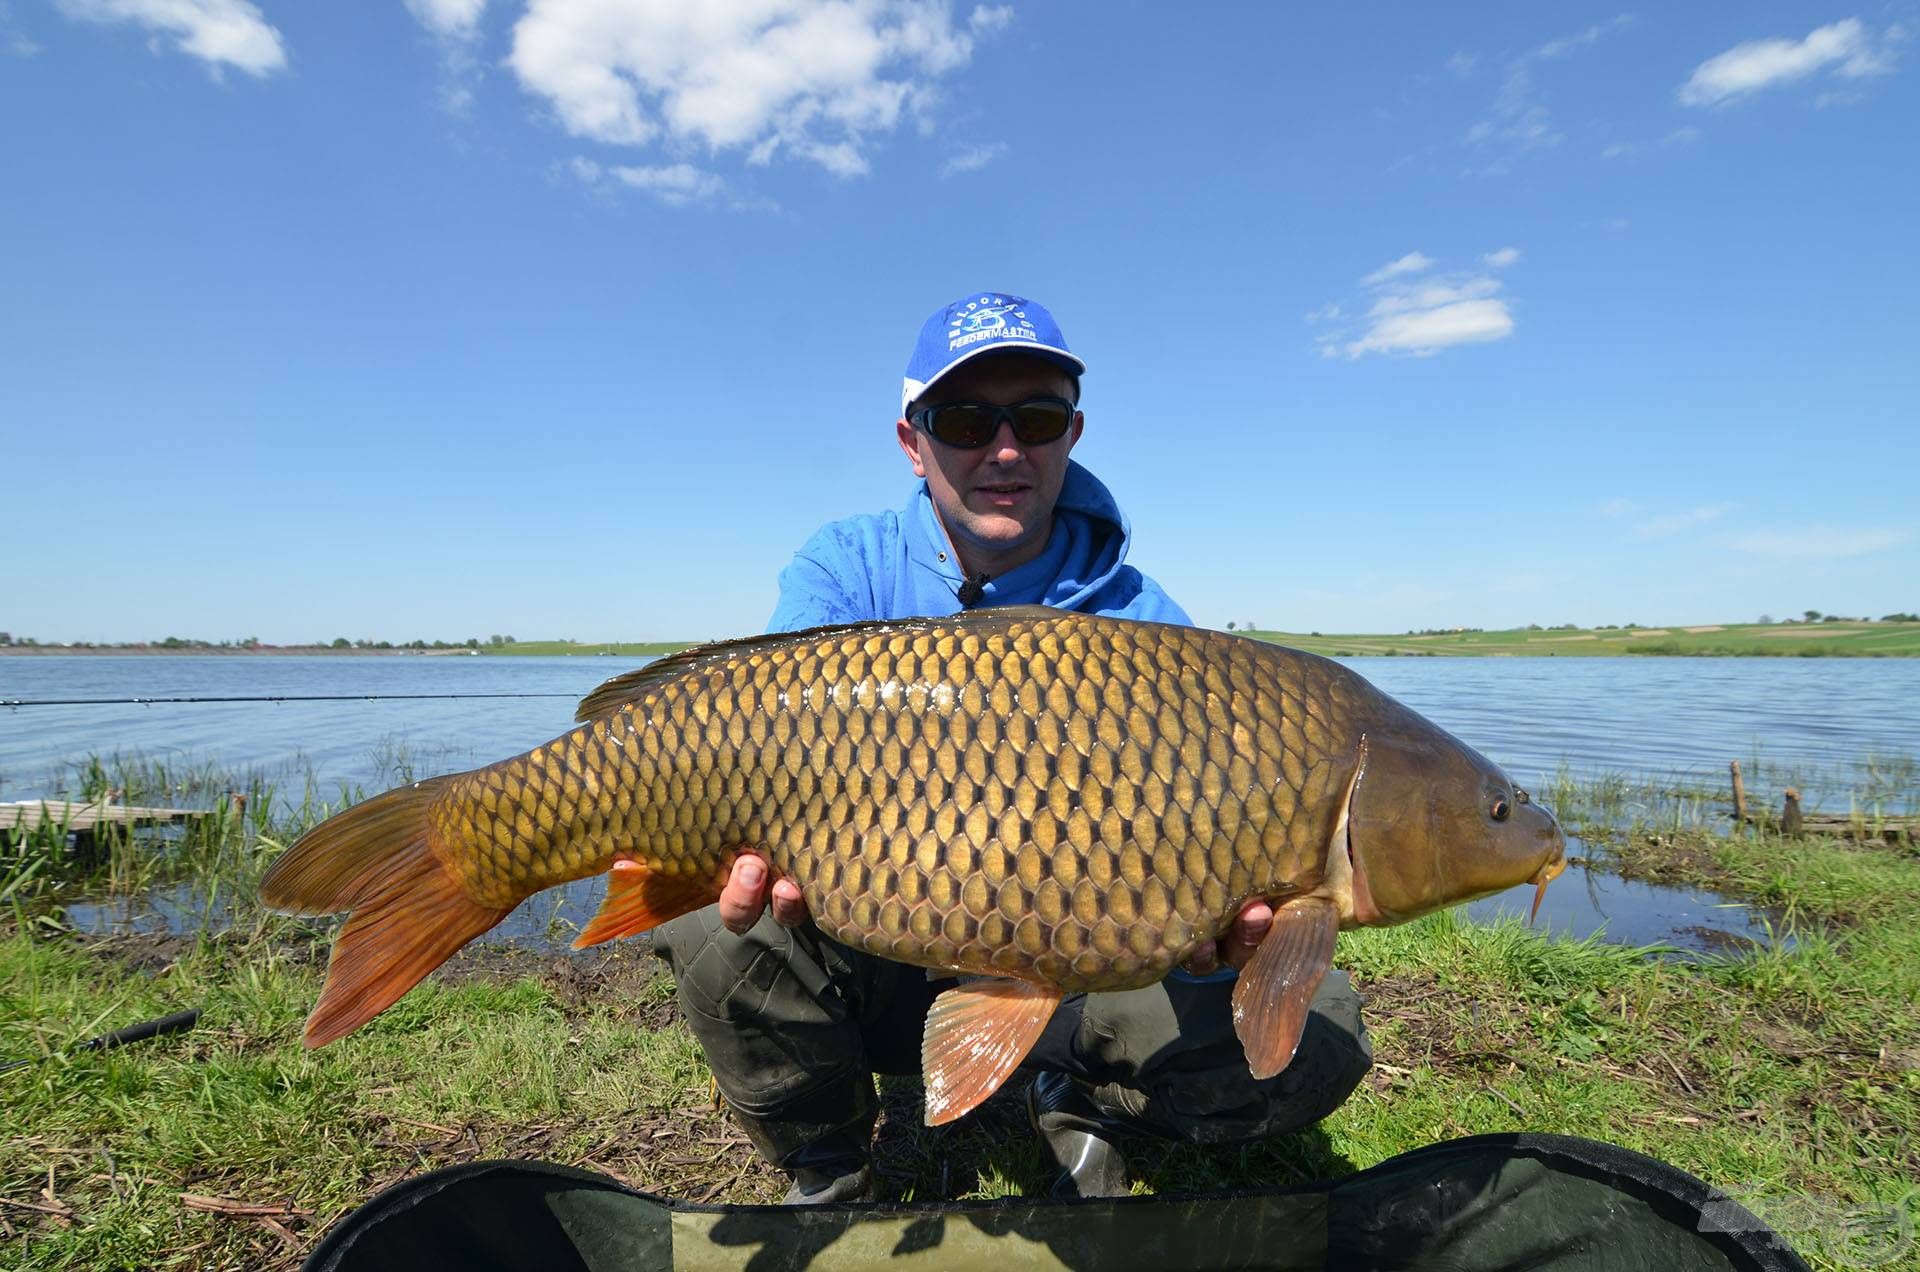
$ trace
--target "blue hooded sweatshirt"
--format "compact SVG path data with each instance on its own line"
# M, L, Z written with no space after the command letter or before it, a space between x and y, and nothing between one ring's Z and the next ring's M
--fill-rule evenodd
M811 537L779 576L780 596L767 630L774 632L863 620L952 615L966 608L1034 603L1099 615L1191 625L1188 615L1153 581L1125 562L1131 528L1108 489L1087 470L1070 460L1056 509L1052 532L1043 554L990 581L972 607L962 605L957 595L966 579L938 519L925 481L918 483L903 509L830 522Z

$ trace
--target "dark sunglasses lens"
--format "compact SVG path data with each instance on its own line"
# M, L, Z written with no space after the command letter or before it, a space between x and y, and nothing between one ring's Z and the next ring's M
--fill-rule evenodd
M1010 419L1015 437L1026 446L1049 443L1064 435L1072 423L1074 407L1063 399L1041 398L1006 407L969 403L950 403L931 408L921 417L924 429L944 444L958 448L975 449L989 444L998 430L999 420L1004 413Z
M977 448L989 442L996 427L996 413L991 407L968 403L952 403L933 408L927 416L927 430L938 440L948 445L963 448Z
M1073 408L1063 401L1031 401L1012 407L1015 434L1023 442L1029 444L1041 444L1053 441L1065 434L1071 422Z

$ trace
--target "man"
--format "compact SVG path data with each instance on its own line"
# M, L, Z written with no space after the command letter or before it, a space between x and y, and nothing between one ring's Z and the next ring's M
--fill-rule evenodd
M1124 562L1130 530L1110 492L1069 457L1086 424L1078 406L1082 364L1045 308L1018 296L975 292L927 320L908 366L895 438L919 481L903 510L834 522L813 535L782 574L771 630L955 612L978 605L1039 604L1111 616L1184 624L1191 621L1158 585ZM937 985L923 971L847 949L815 930L797 886L784 878L769 887L765 862L748 854L739 859L718 905L663 925L654 940L675 971L682 1009L740 1123L763 1155L794 1177L788 1202L810 1203L871 1198L870 1139L877 1109L872 1073L918 1073L921 1030ZM1371 1063L1356 994L1344 974L1331 971L1319 989L1293 1065L1264 1083L1252 1079L1231 1022L1232 971L1248 960L1272 920L1269 906L1246 905L1218 949L1210 944L1161 984L1127 992L1067 996L1024 1065L1037 1073L1027 1101L1063 1196L1125 1194L1125 1162L1114 1141L1121 1128L1196 1142L1225 1142L1281 1133L1323 1118L1347 1097Z

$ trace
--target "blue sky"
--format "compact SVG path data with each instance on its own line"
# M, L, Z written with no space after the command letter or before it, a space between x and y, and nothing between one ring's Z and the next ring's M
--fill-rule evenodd
M1134 557L1201 621L1313 630L1750 620L1762 613L1920 611L1920 464L1919 98L1913 5L1352 6L451 0L335 5L206 0L0 0L0 466L7 494L0 629L48 640L203 638L695 638L758 630L790 552L826 519L903 503L911 477L891 438L900 374L921 320L970 289L1014 290L1046 302L1089 363L1081 459L1113 487L1136 524Z

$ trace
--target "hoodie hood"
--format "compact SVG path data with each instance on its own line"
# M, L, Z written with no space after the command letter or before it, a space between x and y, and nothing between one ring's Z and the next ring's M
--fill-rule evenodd
M1069 460L1047 545L1039 556L986 583L975 605L1041 604L1063 609L1088 610L1102 591L1121 577L1130 541L1130 524L1106 485L1078 463ZM917 483L903 515L911 529L908 554L913 568L935 574L956 596L966 577L935 510L926 482Z
M966 578L937 515L925 481L916 482L904 506L889 512L857 515L820 527L780 576L780 595L768 630L783 631L818 625L915 616L947 616L973 606L1039 604L1106 616L1190 625L1190 619L1155 582L1126 563L1131 527L1108 488L1082 466L1069 461L1048 543L1040 556L987 583L966 605L960 599Z

